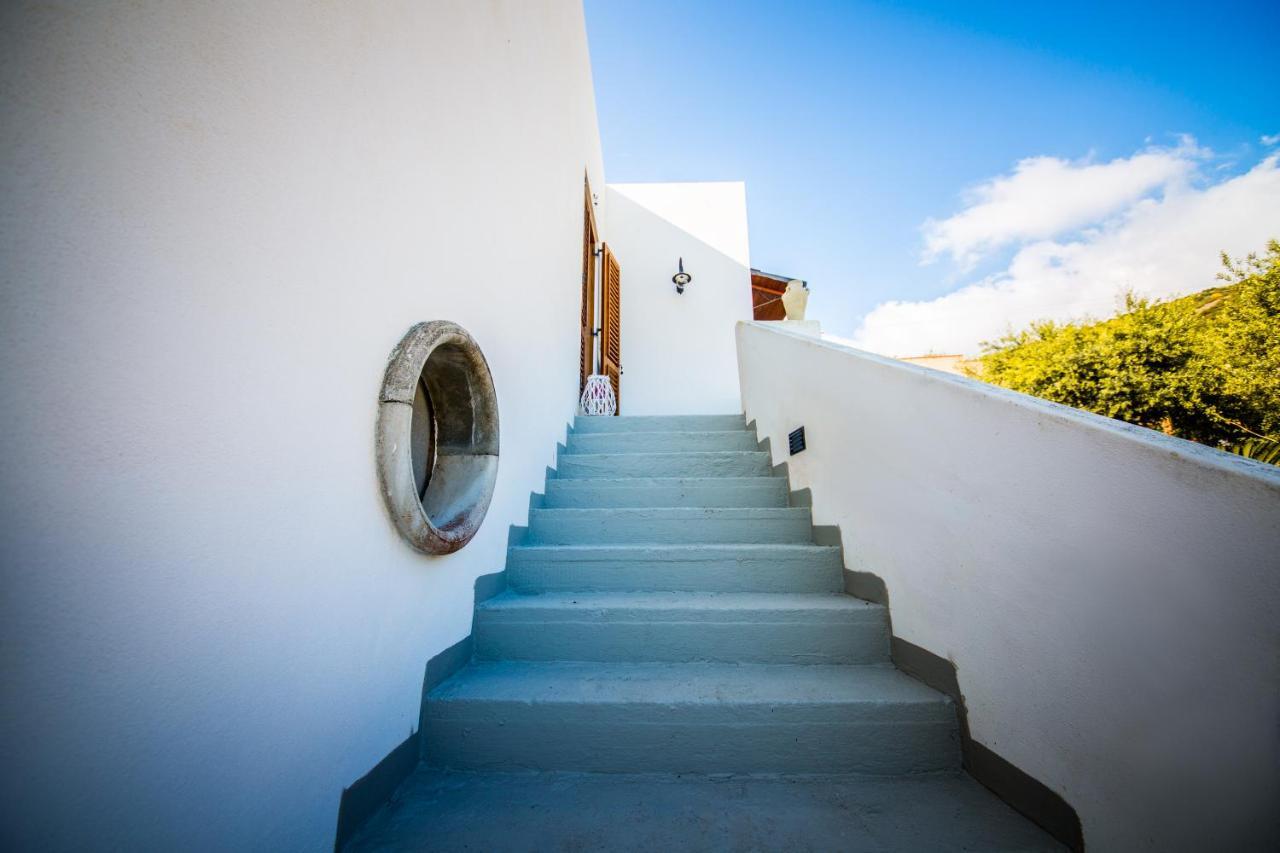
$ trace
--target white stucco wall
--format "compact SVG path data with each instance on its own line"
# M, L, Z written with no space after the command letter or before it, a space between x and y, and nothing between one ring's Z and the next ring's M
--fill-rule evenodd
M895 635L956 663L973 737L1059 793L1079 812L1088 849L1097 851L1260 850L1280 847L1280 730L1280 470L958 377L755 324L737 328L745 413L771 441L776 461L788 461L793 488L812 488L815 523L841 525L847 568L877 574L887 586ZM787 432L804 425L809 449L787 459Z
M610 184L607 193L609 216L607 240L618 255L622 272L622 354L621 411L626 415L731 413L741 411L733 333L735 323L752 317L745 187L741 182L708 182L704 183ZM680 257L693 280L680 295L672 281Z
M524 523L529 492L539 487L576 402L583 169L603 198L604 186L582 11L577 2L170 3L107 1L88 4L4 3L2 33L0 389L1 738L0 845L8 849L331 849L340 793L416 728L425 661L469 633L473 578L502 569L509 523ZM502 422L500 475L488 520L468 548L444 559L419 556L398 539L379 498L373 447L377 394L388 353L412 322L448 318L466 327L484 348L497 386Z

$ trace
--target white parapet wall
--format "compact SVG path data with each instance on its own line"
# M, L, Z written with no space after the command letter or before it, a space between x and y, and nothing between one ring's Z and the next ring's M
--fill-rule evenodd
M622 273L622 351L621 412L627 415L718 414L740 411L734 340L735 323L752 317L745 186L739 182L610 184L608 188L609 234L606 238L620 260ZM681 258L693 279L681 295L672 280Z
M1062 796L1078 813L1089 850L1263 850L1279 845L1280 760L1280 470L1146 430L987 385L756 323L742 323L736 330L744 411L771 444L776 462L788 461L793 488L811 488L816 523L840 525L847 570L876 574L887 589L895 635L955 664L973 738ZM787 435L804 425L808 449L788 459Z

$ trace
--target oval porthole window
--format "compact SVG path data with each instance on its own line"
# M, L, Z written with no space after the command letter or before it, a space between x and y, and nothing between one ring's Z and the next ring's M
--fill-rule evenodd
M388 362L379 402L377 433L377 461L382 492L399 532L418 550L431 554L451 553L466 545L480 528L492 497L499 459L499 423L496 396L488 365L475 340L461 327L445 320L415 324L398 344Z

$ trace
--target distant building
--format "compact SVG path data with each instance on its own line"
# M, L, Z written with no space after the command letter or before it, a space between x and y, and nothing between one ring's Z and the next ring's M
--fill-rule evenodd
M751 283L753 314L753 319L759 321L772 321L785 319L785 311L781 298L788 284L794 277L778 275L751 268Z
M981 363L979 359L967 357L961 354L929 354L903 358L899 360L956 375L969 376L980 371Z

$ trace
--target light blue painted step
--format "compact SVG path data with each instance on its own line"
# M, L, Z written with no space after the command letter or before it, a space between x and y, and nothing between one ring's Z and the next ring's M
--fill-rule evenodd
M728 508L674 507L667 508L536 508L529 511L528 544L566 545L591 544L802 543L812 541L811 509L804 507Z
M817 665L886 663L889 659L888 616L885 607L841 594L698 593L629 593L569 592L527 595L508 592L478 605L474 628L475 656L480 659L652 662L691 662L704 661Z
M418 768L396 794L394 805L379 812L344 849L342 853L478 853L482 851L607 851L611 853L677 853L684 851L830 851L892 853L959 853L964 850L1009 853L1067 853L1067 849L965 773L950 773L871 777L861 774L782 775L765 774L733 776L559 772L475 772L425 767Z
M746 426L745 417L741 414L723 415L645 416L625 416L603 417L577 416L574 421L574 432L614 432L637 431L647 432L744 430Z
M621 478L549 479L546 484L544 507L582 508L603 507L781 507L789 505L789 483L784 477L644 478Z
M721 451L754 451L759 449L758 442L754 434L743 430L712 432L616 432L576 433L568 435L567 448L569 453L604 454L647 452Z
M700 452L585 454L562 453L557 460L557 478L700 477L727 477L766 476L771 473L770 453L761 451L735 451L731 452Z
M519 546L508 549L507 578L510 587L520 592L583 591L694 591L717 592L839 592L843 590L842 550L838 547L814 545L659 545Z
M958 725L951 700L889 666L539 662L474 662L431 692L426 703L426 754L431 763L461 769L533 769L626 772L906 774L960 769Z

